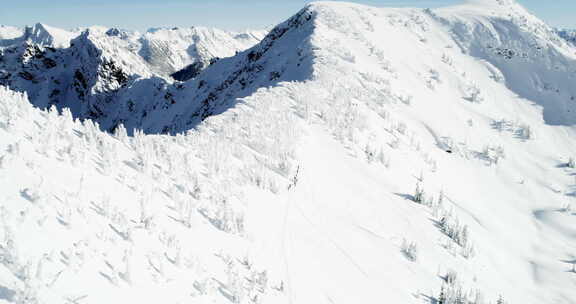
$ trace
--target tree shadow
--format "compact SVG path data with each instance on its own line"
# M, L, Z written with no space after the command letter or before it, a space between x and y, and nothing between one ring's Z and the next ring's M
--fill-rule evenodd
M432 296L422 293L421 294L420 292L419 297L423 297L426 301L432 304L439 304L439 303L438 299Z
M117 286L117 285L114 279L109 275L103 272L99 272L100 275L104 278L111 284L115 286Z
M16 295L16 291L6 287L0 285L0 299L5 300L8 302L13 302Z
M33 191L32 189L28 188L27 188L20 191L20 196L26 200L32 203L36 202L39 198L38 194Z
M571 258L573 259L563 260L560 261L566 264L571 268L565 271L566 272L572 273L576 274L576 258Z
M398 193L394 193L394 195L398 196L406 200L412 201L413 202L415 201L415 197L414 196L410 194Z

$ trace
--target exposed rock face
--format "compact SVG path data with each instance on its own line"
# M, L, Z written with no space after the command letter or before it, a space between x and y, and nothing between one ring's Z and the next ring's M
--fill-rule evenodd
M172 95L171 90L182 89L182 84L172 85L171 72L178 80L185 81L197 76L206 68L217 61L219 57L233 55L258 40L257 34L237 34L203 28L181 29L157 29L143 35L118 29L98 30L87 29L73 38L74 33L52 28L38 23L33 27L27 27L21 36L0 40L0 84L15 90L27 92L32 103L41 108L53 106L71 109L74 116L83 119L93 119L105 130L113 130L120 124L125 124L131 133L134 128L142 128L150 118L149 113L175 105L173 98L163 98ZM158 129L147 129L147 132L158 132L172 128L163 126Z

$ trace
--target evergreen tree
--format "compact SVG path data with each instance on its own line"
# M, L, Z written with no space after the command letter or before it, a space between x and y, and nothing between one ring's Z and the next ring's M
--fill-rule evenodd
M424 191L421 186L419 182L418 182L416 186L416 188L415 193L413 198L414 202L421 204L424 200Z
M447 304L446 299L446 295L444 286L442 286L439 297L438 298L438 304Z

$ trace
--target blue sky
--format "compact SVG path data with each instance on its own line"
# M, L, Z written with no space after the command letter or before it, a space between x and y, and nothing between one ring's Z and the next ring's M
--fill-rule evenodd
M274 25L292 15L310 1L302 0L210 0L206 1L190 0L83 0L8 0L0 6L0 24L19 26L29 25L39 22L58 27L69 28L80 26L97 25L112 26L130 29L142 30L150 27L165 26L177 26L184 27L200 25L231 29L259 28ZM520 0L518 1L535 14L553 26L576 28L576 0ZM459 0L361 0L356 2L379 6L404 6L435 7L459 3Z

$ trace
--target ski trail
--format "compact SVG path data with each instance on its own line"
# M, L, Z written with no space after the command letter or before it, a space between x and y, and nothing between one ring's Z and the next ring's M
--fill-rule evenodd
M354 265L357 270L366 277L368 277L367 273L351 255L340 245L331 237L320 227L316 224L309 218L298 204L296 204L297 209L299 213L306 222L320 234L322 238L323 238L328 242L336 249L353 265Z
M292 195L289 192L288 198L285 203L283 219L282 230L282 241L281 245L282 249L281 249L285 271L286 277L286 286L288 298L290 304L294 303L292 289L290 268L288 258L287 247L287 243L289 238L288 233L289 233L288 228L288 218L290 210L292 204L291 199Z
M328 178L317 179L318 171L329 172L336 170L348 171L352 169L345 166L338 167L334 159L346 153L340 149L333 153L331 147L337 143L320 129L316 131L322 133L322 141L312 143L307 141L303 144L300 159L302 161L298 181L287 193L285 210L283 217L282 248L286 278L288 296L290 303L308 303L312 301L319 303L334 303L351 301L350 294L356 295L355 301L364 298L368 299L377 292L367 264L357 255L369 249L361 247L371 242L369 237L362 236L362 232L354 232L350 211L348 198L357 190L346 186L346 180L337 179L341 172ZM358 243L345 241L350 232L364 239ZM343 292L351 289L355 292ZM341 191L342 196L337 195Z

